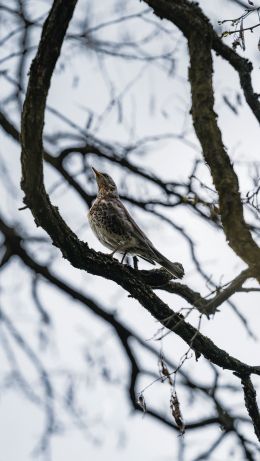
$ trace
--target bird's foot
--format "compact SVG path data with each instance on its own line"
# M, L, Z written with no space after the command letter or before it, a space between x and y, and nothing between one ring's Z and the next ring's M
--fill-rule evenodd
M125 251L121 260L121 264L123 264L123 262L127 254L127 252Z
M136 255L135 257L134 255L133 259L134 269L138 270L138 261L139 261Z

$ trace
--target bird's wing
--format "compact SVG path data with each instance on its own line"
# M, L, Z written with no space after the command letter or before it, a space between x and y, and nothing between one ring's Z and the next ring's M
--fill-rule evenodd
M116 201L111 202L111 205L114 209L114 215L120 216L120 221L124 222L124 225L128 232L129 233L134 236L144 244L146 244L151 250L153 249L153 245L152 243L141 229L137 224L128 211L121 201L117 199Z

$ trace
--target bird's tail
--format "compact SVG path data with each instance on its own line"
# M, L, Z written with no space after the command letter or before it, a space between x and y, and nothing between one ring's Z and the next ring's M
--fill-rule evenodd
M156 257L154 260L163 267L169 272L176 278L183 278L184 274L184 269L181 263L176 262L172 262L163 255L157 250L153 247L153 251Z

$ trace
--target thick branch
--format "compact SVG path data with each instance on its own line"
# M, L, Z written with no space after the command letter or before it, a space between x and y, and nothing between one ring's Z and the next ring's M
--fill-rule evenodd
M167 272L163 270L152 270L146 271L144 270L139 272L144 282L150 285L154 288L159 288L165 291L176 294L180 296L187 301L201 312L207 315L215 313L216 309L231 296L238 291L246 280L251 276L249 270L245 270L240 274L223 290L219 290L213 298L209 299L203 298L200 294L184 284L170 281L171 278ZM92 197L85 192L82 188L63 167L61 159L54 157L45 150L44 153L44 160L55 168L72 186L87 203L92 202ZM7 133L10 134L18 143L20 140L20 135L18 131L8 119L4 113L0 111L0 124ZM136 201L135 205L139 206L140 201ZM129 197L125 197L126 201Z
M168 19L177 25L182 31L187 38L193 31L204 35L210 47L225 60L229 62L238 73L241 85L247 102L257 120L260 124L260 107L259 94L255 93L252 86L251 73L253 69L251 62L241 56L232 49L225 45L214 29L209 20L205 15L197 3L184 0L143 0L153 8L156 14L161 18Z
M196 5L185 0L146 0L158 16L168 19L178 26L187 38L190 56L190 70L189 75L192 94L192 115L195 130L201 144L205 161L209 165L215 186L218 192L221 217L227 240L232 249L255 271L260 281L260 249L254 241L244 219L243 210L239 189L238 179L222 141L221 133L216 120L216 115L214 111L214 96L212 84L212 75L213 71L211 51L212 45L212 31L206 18L201 16L201 11Z
M141 281L134 273L138 272L131 268L123 266L114 261L107 264L105 259L110 260L110 258L103 255L104 259L103 265L105 274L107 265L112 277L113 275L113 268L120 268L125 277L121 284L124 288L129 287L129 291L150 313L166 327L177 334L199 354L201 354L210 361L223 368L232 370L238 373L252 373L260 375L260 366L250 366L229 355L227 352L219 348L208 338L203 335L194 327L184 320L182 315L175 313L152 292L150 288ZM12 250L15 254L22 255L22 258L30 267L31 263L21 246L21 238L8 226L0 219L0 228L10 241ZM37 265L38 271L48 278L47 272L43 273ZM113 324L112 315L109 321ZM84 262L84 255L83 258L80 262ZM118 276L117 270L114 274ZM64 285L62 288L65 289Z
M238 179L223 144L221 134L216 121L216 115L213 108L214 102L212 83L212 60L210 47L204 37L199 34L195 33L190 35L188 42L189 44L191 65L190 70L190 79L192 90L192 111L194 126L202 146L204 157L210 168L214 183L219 195L220 212L223 225L227 240L232 249L247 263L256 270L260 280L260 251L256 243L255 243L245 222L243 214L243 209L239 189Z
M51 237L54 244L60 248L64 256L76 267L87 271L93 274L100 275L118 283L143 305L151 314L165 326L175 332L187 342L197 353L202 354L209 360L221 367L242 373L253 373L260 374L260 367L249 366L232 357L226 352L216 347L212 341L201 334L193 327L184 320L183 316L176 314L159 298L155 295L150 287L143 283L131 268L123 266L109 257L89 249L87 244L79 241L60 216L57 208L53 207L45 190L43 182L43 155L42 136L46 99L54 67L58 58L68 23L74 10L75 1L70 0L65 3L57 0L54 5L44 25L41 39L36 57L32 65L22 118L22 164L23 176L22 187L25 193L25 202L31 209L37 224L42 226Z
M241 378L241 382L243 387L245 403L248 413L251 418L254 427L255 433L259 441L260 441L260 415L259 410L256 399L256 392L254 388L251 380L249 376L242 376Z
M0 230L5 236L7 248L12 256L18 256L23 263L38 276L40 275L54 286L71 297L73 299L80 302L86 308L113 327L126 353L131 366L131 374L129 386L129 395L134 408L142 411L136 400L135 388L138 377L142 370L137 362L132 348L130 342L133 338L149 352L158 357L158 351L146 341L116 319L115 315L107 312L95 301L88 296L74 289L70 284L66 283L51 272L47 267L40 264L35 261L24 248L23 244L26 240L12 228L8 226L4 222L0 216ZM212 385L205 385L193 380L185 373L183 369L179 369L178 372L182 377L182 384L186 386L190 389L200 391L214 402L218 415L192 422L186 423L186 429L194 429L213 424L217 424L223 426L226 431L235 430L235 420L243 420L243 417L229 414L227 409L221 405L215 394ZM174 429L178 430L177 426L171 421L166 418L155 411L147 408L146 413ZM178 367L173 363L164 357L165 362L173 370Z

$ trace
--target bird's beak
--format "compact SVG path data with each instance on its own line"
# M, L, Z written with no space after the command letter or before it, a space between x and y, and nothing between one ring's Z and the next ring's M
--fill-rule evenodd
M97 170L93 167L92 168L92 169L94 172L97 178L102 176L102 174Z

